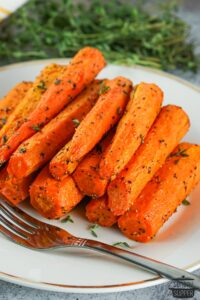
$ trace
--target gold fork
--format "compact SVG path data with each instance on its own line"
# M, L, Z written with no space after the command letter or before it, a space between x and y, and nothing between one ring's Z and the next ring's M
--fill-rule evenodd
M16 207L15 208L0 200L0 232L13 241L18 244L25 247L37 250L46 250L54 248L54 249L62 247L74 247L91 249L117 257L151 271L169 279L176 280L184 279L182 283L197 289L200 289L200 278L186 271L141 255L97 241L76 237L67 232L67 231L55 226L44 223L30 216L23 211Z

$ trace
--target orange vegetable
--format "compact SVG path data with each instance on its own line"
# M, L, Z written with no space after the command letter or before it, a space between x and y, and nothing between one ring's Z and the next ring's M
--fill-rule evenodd
M16 205L25 200L29 195L29 187L30 185L33 181L35 177L35 173L29 176L19 180L12 176L8 174L7 169L7 167L4 167L0 172L0 194L4 196L7 201L14 205Z
M97 224L101 226L110 227L116 223L117 221L117 217L113 215L109 208L107 204L107 197L105 194L103 197L95 199L90 200L89 202L86 206L86 216L89 221L89 222Z
M105 61L100 51L94 48L86 47L79 51L71 61L64 72L58 76L43 95L39 103L29 116L27 122L24 123L8 141L6 144L7 145L0 150L0 164L4 163L22 142L34 134L37 130L41 128L60 112L67 104L71 101L87 86L91 83L99 72L105 65Z
M29 89L31 88L32 84L31 82L21 82L14 86L8 93L8 94L1 99L0 100L0 128L2 128L6 123L8 118L11 114L15 108L22 100L25 96Z
M96 80L59 114L46 125L43 129L21 144L11 157L8 166L8 172L14 176L18 178L22 178L27 176L41 167L55 155L60 149L72 136L74 132L77 125L76 122L80 122L86 115L90 110L95 103L98 97L99 87L100 86L99 81Z
M58 181L53 178L49 172L48 165L38 175L33 183L30 188L30 195L31 205L43 216L50 219L54 219L59 218L63 216L70 211L82 200L83 196L77 188L72 177L70 176L66 177L63 181Z
M181 203L188 195L200 180L200 146L184 143L178 146L163 166L155 175L152 180L148 183L134 203L130 210L120 217L118 223L120 230L129 238L141 242L147 242L152 239L161 227L176 210Z
M172 105L164 106L146 137L144 141L131 160L126 166L124 170L109 184L108 188L109 206L114 215L120 216L124 213L133 205L136 198L137 198L144 187L151 179L155 173L163 164L170 153L179 142L189 129L189 120L185 112L179 107Z
M101 177L109 179L114 176L118 174L125 166L129 161L137 149L144 141L144 139L154 121L160 110L163 99L163 94L159 87L154 84L140 83L131 94L131 97L126 109L125 113L119 122L115 135L110 146L102 157L100 164L100 173Z
M68 176L67 173L69 165L69 162L67 158L71 142L71 140L54 156L49 165L49 169L51 174L54 178L58 180L62 180L66 177ZM70 163L70 165L73 170L77 167L79 163L77 162L72 162L74 163Z
M97 198L98 198L104 195L108 183L108 179L102 179L99 173L99 165L101 158L103 154L106 150L109 145L114 133L113 131L112 131L108 133L108 134L92 151L87 154L78 166L75 171L72 175L80 191L85 195L91 196Z
M128 100L132 85L128 79L122 77L118 77L112 80L107 80L102 84L100 92L100 96L96 104L88 114L81 124L77 129L72 139L68 153L68 157L63 158L69 162L67 172L71 174L74 170L71 165L75 162L79 162L101 139L106 132L113 126L115 125L122 115Z
M12 154L8 151L13 149L8 149L11 137L15 136L16 132L23 123L27 121L27 119L30 114L36 107L45 91L56 78L66 67L54 64L51 64L43 69L39 75L35 80L32 86L26 94L22 101L19 103L9 117L5 125L0 132L0 144L2 147L0 150L0 160L1 164L9 158L10 154ZM6 155L4 159L4 154Z

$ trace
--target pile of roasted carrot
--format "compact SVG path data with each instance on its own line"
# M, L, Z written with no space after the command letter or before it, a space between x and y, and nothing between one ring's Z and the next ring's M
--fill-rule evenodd
M40 214L49 219L61 218L68 213L86 196L91 197L86 206L86 216L90 222L104 226L111 226L117 223L120 230L131 239L142 242L146 242L153 238L165 221L169 218L200 180L200 146L188 143L179 143L190 127L189 118L182 108L174 105L169 105L162 107L163 97L163 92L157 85L143 82L134 86L130 80L120 76L110 80L106 79L100 80L95 79L97 75L104 67L106 63L100 51L94 48L86 47L79 51L67 66L53 64L44 68L34 82L23 82L16 85L0 102L0 193L8 201L15 206L30 196L30 203Z

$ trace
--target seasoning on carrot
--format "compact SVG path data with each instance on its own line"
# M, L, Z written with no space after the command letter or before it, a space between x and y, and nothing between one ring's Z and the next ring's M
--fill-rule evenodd
M115 176L124 168L140 145L143 143L145 137L154 121L160 110L163 99L163 93L157 85L153 84L141 83L132 91L130 99L124 114L119 123L117 127L116 133L112 141L110 146L102 157L100 164L100 173L101 177L109 179Z
M59 218L63 216L69 212L82 200L83 196L80 192L76 186L72 177L70 176L66 177L64 180L60 181L55 180L49 172L48 164L38 175L33 183L30 188L30 195L31 205L43 216L49 219L55 219Z
M74 170L71 165L75 162L79 162L102 138L105 133L112 127L116 124L122 115L126 105L129 99L129 95L132 87L131 81L123 77L117 77L116 79L103 81L100 92L100 97L95 105L77 129L73 137L71 142L69 151L67 153L68 156L63 159L68 161L68 167L67 172L71 174ZM120 113L116 113L118 108L120 109Z
M39 130L54 117L70 102L87 86L93 81L96 76L105 65L105 61L100 51L94 48L86 47L79 51L71 61L64 72L57 78L55 80L45 92L37 106L29 116L27 121L13 134L4 147L0 149L0 162L1 164L8 160L10 156L22 142L31 136L37 131Z
M44 127L43 129L21 144L11 157L8 166L8 172L14 176L18 178L22 178L27 176L41 167L55 155L61 148L72 136L76 128L76 124L74 124L74 120L82 121L82 120L94 105L97 99L100 86L99 81L95 80L92 84L90 84L86 90L81 93L78 97Z
M108 189L109 207L114 214L118 216L124 213L133 205L136 198L137 198L144 187L151 179L155 173L163 164L169 154L179 142L189 129L189 120L187 115L180 107L172 105L164 106L161 111L145 139L143 144L140 147L121 173L109 184Z
M15 108L22 100L25 96L30 88L31 88L32 84L31 82L23 82L16 84L7 94L7 95L3 97L0 101L0 128L2 128L6 123L8 118L11 114Z
M147 242L152 239L161 227L176 210L177 208L197 184L200 180L200 146L187 143L182 143L174 150L173 155L168 157L165 164L158 171L153 178L145 187L129 211L119 218L118 223L120 230L129 238L141 242ZM177 154L181 150L184 150L185 155Z
M114 134L113 130L108 133L108 135L98 144L97 144L95 148L85 156L76 169L72 176L76 183L80 191L85 195L92 196L90 197L98 198L104 195L108 183L108 179L102 179L99 173L99 165L101 158L103 154L106 150L109 145L112 138Z
M23 123L27 121L27 119L30 114L36 107L45 91L60 73L62 73L66 67L54 64L51 64L43 69L39 75L35 80L32 86L28 91L25 96L16 107L9 117L5 125L0 132L0 145L3 147L0 151L4 158L4 152L7 156L8 159L11 154L7 153L9 145L2 145L5 143L12 137ZM5 158L0 159L2 165Z
M113 226L117 221L117 217L113 215L113 214L109 208L107 202L107 195L104 195L103 197L95 199L91 199L86 206L86 216L89 221L89 222L100 225L100 226L109 227Z
M20 203L26 199L29 195L29 187L30 185L33 181L35 177L35 173L32 174L27 177L21 178L23 179L18 179L8 174L6 165L0 172L0 194L9 202L14 205L16 205Z

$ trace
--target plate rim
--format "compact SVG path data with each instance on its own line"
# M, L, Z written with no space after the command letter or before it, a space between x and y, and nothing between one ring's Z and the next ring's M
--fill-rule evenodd
M28 287L37 289L50 291L70 293L70 292L77 293L84 293L82 294L91 293L109 293L126 291L133 290L153 286L164 283L168 282L170 280L160 277L161 276L156 276L150 279L143 280L121 284L108 285L88 286L81 286L51 283L46 282L42 282L31 280L21 277L3 272L0 271L0 280ZM126 67L132 69L136 69L149 72L154 73L166 78L166 77L184 85L185 85L199 93L200 93L200 86L193 84L188 81L170 73L157 69L136 65L127 66L123 64L112 64L108 63L108 65L113 66L121 66ZM44 59L27 61L10 64L4 66L0 66L0 72L2 72L15 68L26 65L32 65L44 63L59 63L57 62L65 63L71 59L69 58L51 58L49 59ZM196 270L200 268L200 260L195 263L184 268L184 270L191 272Z

